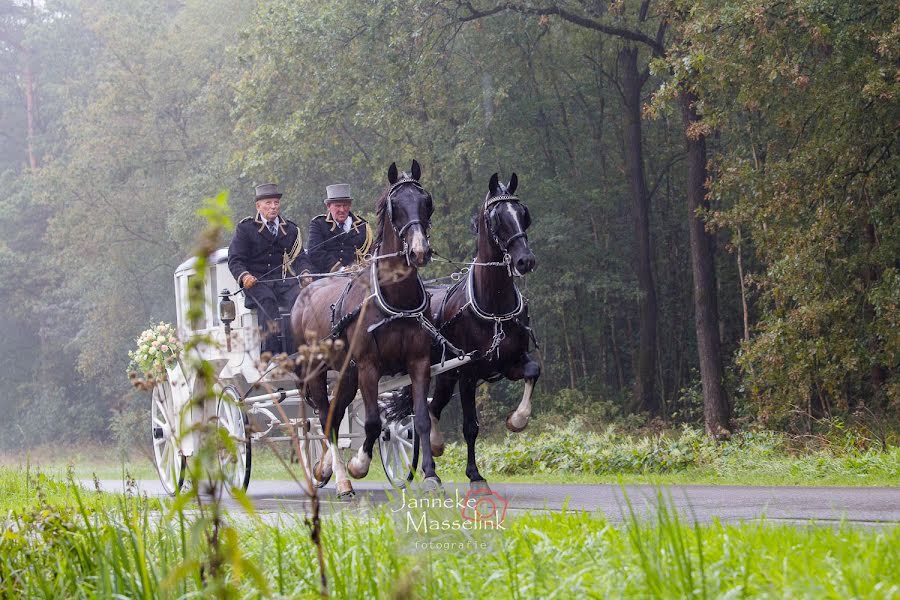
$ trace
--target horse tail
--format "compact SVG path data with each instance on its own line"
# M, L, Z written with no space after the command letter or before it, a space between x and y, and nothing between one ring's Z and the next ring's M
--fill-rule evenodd
M411 386L407 386L401 389L382 394L379 402L384 411L384 416L387 421L398 421L414 413Z

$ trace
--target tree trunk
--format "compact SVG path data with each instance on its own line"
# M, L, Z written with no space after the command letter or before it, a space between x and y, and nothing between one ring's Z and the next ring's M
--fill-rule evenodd
M736 248L738 274L739 276L741 297L743 321L743 339L745 343L749 343L749 324L748 307L742 260L742 240L740 226L737 228L738 244Z
M682 110L685 124L688 168L687 191L695 320L704 403L704 418L707 433L716 438L729 434L730 409L724 389L718 326L718 315L714 258L715 245L714 238L706 230L704 221L698 214L698 209L706 207L705 183L707 178L705 136L691 129L691 125L698 122L699 118L693 107L694 95L684 92L681 96Z
M569 389L576 389L575 360L568 332L567 321L565 315L566 309L564 306L561 313L562 319L564 342L566 347L568 370L569 368Z
M649 199L643 164L640 96L643 79L637 70L637 48L627 47L621 49L618 56L624 100L624 147L625 168L632 196L632 217L635 234L635 246L634 267L641 294L639 309L640 320L639 345L637 350L633 405L639 410L645 410L655 417L660 411L660 403L655 393L654 386L656 374L657 340L657 302L652 271L649 223Z
M37 115L34 75L32 68L32 59L30 49L26 41L22 48L24 66L23 73L25 100L26 106L27 146L28 162L31 169L35 171L38 167L38 162L37 155L35 151L35 134ZM29 21L33 21L34 13L34 1L32 0L31 5L31 11L29 14Z

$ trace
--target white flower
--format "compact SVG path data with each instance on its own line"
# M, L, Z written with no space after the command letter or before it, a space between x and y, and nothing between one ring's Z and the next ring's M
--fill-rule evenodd
M155 347L151 347L149 350L149 352L152 356L153 355L157 354L157 350Z
M163 352L167 352L169 351L169 347L167 345L163 344L160 348Z
M152 347L155 348L159 346L160 344L161 343L157 340L154 340L152 343Z

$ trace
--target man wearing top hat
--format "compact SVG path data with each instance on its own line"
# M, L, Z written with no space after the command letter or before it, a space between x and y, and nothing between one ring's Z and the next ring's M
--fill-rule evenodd
M246 308L258 308L258 318L262 332L261 352L280 353L282 349L278 337L280 313L279 306L291 309L300 289L297 277L309 273L310 266L309 257L304 251L298 225L280 215L280 200L282 196L275 184L267 183L256 186L255 197L256 215L244 218L237 226L234 236L229 246L228 265L237 282L244 291Z
M372 231L365 220L353 214L350 209L352 202L349 184L334 184L326 187L326 197L324 202L328 211L310 220L308 240L309 255L315 272L327 273L355 264L367 253L372 243Z

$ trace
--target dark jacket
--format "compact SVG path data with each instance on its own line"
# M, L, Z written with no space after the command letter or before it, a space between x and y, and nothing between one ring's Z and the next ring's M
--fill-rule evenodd
M357 251L362 254L369 251L372 239L371 230L367 222L351 212L350 217L354 220L349 233L344 233L343 229L333 220L330 214L318 215L310 221L308 240L309 255L315 272L326 273L354 264L357 260Z
M258 214L254 217L247 217L239 223L229 247L228 265L231 272L242 288L241 278L248 273L260 279L281 279L298 275L311 267L309 257L303 249L302 242L297 225L281 216L279 228L275 237L268 231L265 223Z

